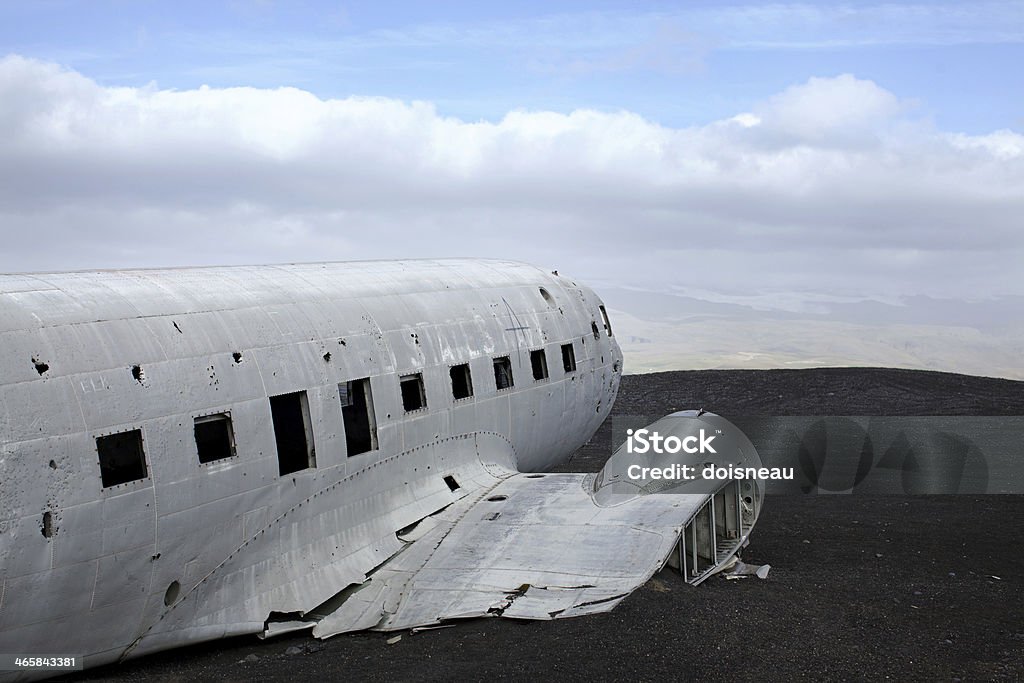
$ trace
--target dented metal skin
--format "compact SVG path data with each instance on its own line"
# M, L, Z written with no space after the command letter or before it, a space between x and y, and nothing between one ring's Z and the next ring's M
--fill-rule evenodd
M0 441L0 653L66 653L84 656L87 666L233 634L262 632L271 614L304 614L356 583L402 548L397 532L496 481L491 472L542 471L563 460L590 437L608 414L618 388L622 354L602 319L599 298L579 283L524 264L484 260L446 260L9 275L0 275ZM268 396L306 391L316 465L281 477ZM370 377L379 448L350 458L346 450L338 383ZM137 429L143 434L146 477L103 488L96 437ZM193 420L214 413L231 413L236 456L207 464L198 462ZM408 413L403 409L399 376L422 372L427 408ZM449 367L469 362L474 395L455 401ZM510 355L515 387L496 390L492 357ZM546 348L551 377L535 382L530 371L530 350ZM574 344L576 370L562 372L560 345Z
M455 259L17 275L0 275L0 654L71 654L84 657L86 667L225 636L310 629L319 638L354 630L419 628L458 617L497 616L544 619L607 611L673 558L686 566L686 534L714 549L715 527L697 539L713 496L698 492L612 497L600 474L543 474L587 441L607 417L618 390L622 357L599 298L584 285L522 263ZM138 430L145 472L113 484L100 440ZM350 454L343 405L365 377L374 434L370 451ZM748 511L736 495L718 530L733 555L755 521L761 498ZM201 423L229 418L230 455L204 462L199 444ZM281 428L271 398L303 392L304 437ZM711 414L677 414L676 432L725 423ZM284 474L285 451L297 437L308 447L308 462ZM513 386L499 389L500 359L508 356ZM722 563L712 556L690 578L694 583ZM752 447L730 462L755 462ZM422 390L404 383L419 374ZM19 672L5 678L45 676Z

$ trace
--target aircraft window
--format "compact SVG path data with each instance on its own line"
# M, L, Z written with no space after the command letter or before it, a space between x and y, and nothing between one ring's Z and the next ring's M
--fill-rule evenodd
M282 476L302 470L316 467L315 449L306 392L302 391L294 393L270 397L271 412L276 441L279 465L279 471Z
M565 373L571 373L576 371L576 362L573 343L569 343L561 346L563 366Z
M457 400L468 398L473 396L473 391L470 367L467 363L450 367L453 398Z
M406 412L410 412L421 409L426 408L426 401L425 390L421 372L400 377L400 383L403 406Z
M609 337L613 336L613 334L609 318L606 309L604 305L600 305L599 307L603 320L604 325L606 332Z
M349 457L378 449L378 443L371 387L369 377L341 383L338 385L344 425L347 451Z
M203 464L232 457L236 454L231 418L229 413L224 413L194 418L194 435L197 447L199 462Z
M530 352L533 377L537 381L545 379L549 376L546 358L546 354L544 349L538 349Z
M493 363L496 387L497 390L501 390L508 389L514 386L514 379L512 371L512 365L508 356L498 357L493 359Z
M96 441L103 488L110 487L146 478L147 470L141 430L137 429L110 435L98 437Z
M594 339L599 339L600 335L598 327L596 321L592 321L592 331Z
M455 478L451 475L443 476L443 480L451 491L455 491L461 488L459 484Z
M544 288L540 286L539 291L545 302L552 308L556 305L554 300L551 294Z

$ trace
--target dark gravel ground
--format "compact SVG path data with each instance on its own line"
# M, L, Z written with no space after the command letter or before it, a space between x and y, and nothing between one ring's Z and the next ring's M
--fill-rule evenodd
M693 588L672 571L664 571L608 614L549 622L518 622L502 619L472 620L449 628L409 635L392 645L385 643L393 634L353 634L320 642L302 634L261 643L255 636L218 641L86 672L72 680L217 681L331 679L379 681L542 678L672 680L1024 680L1024 564L1020 534L1024 527L1024 496L786 496L768 496L744 560L773 565L768 580L727 581L719 576ZM624 377L615 415L659 415L682 408L701 407L725 415L1024 415L1024 383L930 372L877 369L822 369L814 370L674 372ZM596 471L611 452L610 429L607 425L562 470Z

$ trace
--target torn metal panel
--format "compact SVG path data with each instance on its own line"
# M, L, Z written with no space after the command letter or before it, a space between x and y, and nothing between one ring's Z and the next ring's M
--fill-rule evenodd
M725 578L731 580L752 577L756 577L763 580L767 578L771 568L770 564L760 565L749 565L734 557L731 561L724 565L720 571Z
M279 621L268 621L266 627L262 633L258 634L261 639L269 638L313 628L317 623L312 620L307 621L299 619Z
M549 619L555 610L562 616L572 616L576 608L606 602L610 610L613 596L624 596L643 583L658 570L676 542L678 525L699 503L699 497L638 502L626 516L621 509L598 507L587 487L587 475L551 474L539 479L516 474L491 490L448 530L437 530L420 541L426 549L436 544L426 559L407 551L387 567L400 576L413 575L400 591L408 596L379 627L393 630L435 623L450 614L486 614L492 611L509 616ZM522 602L513 596L522 586L528 586ZM494 511L502 513L496 518L489 518ZM548 586L556 590L541 593Z

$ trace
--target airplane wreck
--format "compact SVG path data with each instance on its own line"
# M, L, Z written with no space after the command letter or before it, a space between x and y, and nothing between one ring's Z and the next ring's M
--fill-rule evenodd
M737 428L713 413L686 411L660 418L649 429L684 440L715 434L714 453L636 454L619 447L599 473L567 474L549 472L591 438L612 410L623 362L604 304L587 286L519 262L449 260L0 275L0 653L75 654L89 667L210 639L253 633L268 636L304 629L321 638L357 630L404 630L473 617L555 619L608 611L667 564L695 585L722 568L747 541L763 502L763 480L637 480L629 475L631 464L653 469L678 464L760 468L757 451ZM0 674L0 678L33 678L53 674L27 671Z

